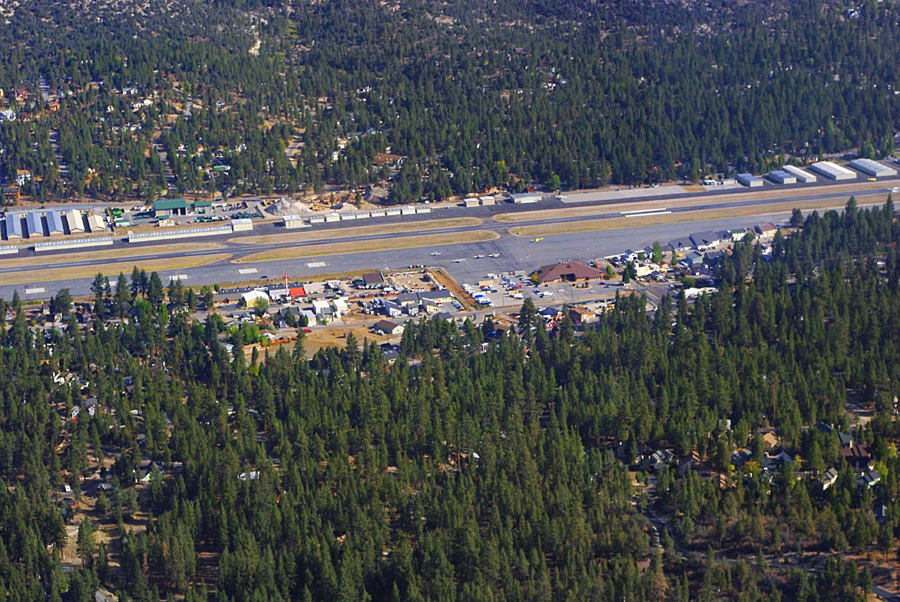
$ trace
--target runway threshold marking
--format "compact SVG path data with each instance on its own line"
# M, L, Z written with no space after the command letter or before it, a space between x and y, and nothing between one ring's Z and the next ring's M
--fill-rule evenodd
M38 287L36 288L27 288L25 289L25 293L26 295L37 294L45 293L46 289L42 287Z
M307 263L307 267L310 268L317 268L326 267L328 264L325 262L310 262L312 263Z
M239 271L237 272L242 275L254 274L258 272L258 268L245 268L237 270Z
M182 274L177 274L176 275L172 275L167 279L171 280L178 281L183 281L189 279L188 275Z
M626 211L621 212L621 215L634 215L647 214L665 211L668 209L665 208L655 208L651 209L634 210Z

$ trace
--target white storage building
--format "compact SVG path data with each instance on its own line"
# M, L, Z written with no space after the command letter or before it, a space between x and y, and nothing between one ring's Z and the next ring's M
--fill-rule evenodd
M232 232L247 231L253 231L253 224L251 219L247 218L242 218L240 219L234 219L231 221L232 227Z
M840 181L857 179L856 173L844 167L829 161L823 161L812 164L809 168L829 179Z
M478 207L480 202L478 198L467 198L463 201L464 203L465 208Z
M897 175L897 170L872 160L865 158L860 158L850 162L850 166L872 177L892 177Z
M806 171L791 165L784 165L781 170L795 177L797 182L806 183L813 183L817 181L816 176Z
M259 290L252 290L242 294L242 300L244 304L248 307L252 307L253 303L258 299L265 299L268 303L269 299L268 295L265 291Z
M479 198L479 200L482 206L490 206L495 204L495 198L492 196L483 196Z
M302 216L298 215L287 215L283 217L284 221L284 227L287 229L294 229L303 228L308 226Z
M797 178L786 171L782 170L773 170L768 173L770 178L777 183L782 184L794 184L797 182Z
M85 229L80 211L74 209L64 212L70 233L82 233Z
M104 220L102 216L94 214L90 214L88 217L88 225L90 229L91 233L106 231L106 226Z
M511 195L512 202L517 204L536 203L542 200L544 195L540 193L518 193Z

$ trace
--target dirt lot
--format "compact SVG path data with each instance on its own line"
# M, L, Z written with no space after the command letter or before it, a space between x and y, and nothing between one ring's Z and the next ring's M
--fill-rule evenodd
M333 243L304 247L279 249L251 254L243 258L242 262L247 263L341 254L422 247L463 243L491 241L501 237L498 233L482 230L450 235L426 235L358 242Z
M373 341L377 344L382 344L394 338L389 336L376 335L369 331L369 326L383 317L369 315L370 322L359 325L349 325L315 329L304 337L304 350L306 357L311 358L321 349L325 347L337 347L342 348L346 347L346 334L351 331L361 346L364 340Z

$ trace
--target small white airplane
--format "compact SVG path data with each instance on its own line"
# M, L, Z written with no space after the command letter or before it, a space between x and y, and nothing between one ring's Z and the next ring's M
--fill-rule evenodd
M472 257L475 259L479 259L484 258L484 255L476 255Z
M435 251L430 254L432 256L437 256L441 255L441 252L439 252Z
M500 254L498 253L494 253L487 256L491 258L496 258L500 257Z
M456 259L455 258L454 263L460 263L465 261L465 259L463 258L461 259Z

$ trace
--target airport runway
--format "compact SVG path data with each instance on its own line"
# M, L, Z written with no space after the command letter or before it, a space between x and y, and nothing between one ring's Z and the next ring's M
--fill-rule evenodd
M46 299L62 288L68 288L76 296L89 294L89 285L96 273L89 267L93 265L122 265L112 273L104 274L112 280L121 271L129 275L135 261L169 259L228 253L232 259L198 267L158 272L165 282L172 276L186 276L185 284L194 286L255 280L263 276L279 280L285 272L291 278L308 278L318 274L380 269L396 269L418 264L443 267L462 282L480 279L486 272L534 269L539 265L567 259L588 260L646 246L657 240L663 242L698 231L728 229L751 226L762 221L786 221L787 214L765 215L765 206L789 202L835 200L834 206L844 205L850 193L828 191L829 185L815 189L803 188L808 194L797 195L797 190L785 190L785 195L763 200L727 200L717 203L672 204L666 211L675 214L752 206L760 211L754 217L693 221L687 223L632 227L544 236L540 243L508 234L511 228L623 217L620 211L602 212L602 206L613 203L566 204L556 199L532 205L500 205L470 209L456 207L437 209L426 215L316 225L312 232L335 230L336 235L344 228L402 223L410 227L407 233L370 234L322 240L251 245L223 241L224 236L176 242L214 242L225 247L181 253L166 253L166 243L147 244L145 253L139 256L65 262L65 258L48 256L46 262L22 267L5 267L0 259L0 297L9 299L15 289L26 299ZM501 235L497 240L384 251L374 251L241 264L238 260L252 253L289 247L312 247L332 242L348 243L374 241L422 235L451 235L472 230L489 230ZM48 268L84 268L84 277L58 281L27 284L3 284L4 275ZM546 219L523 219L514 223L497 221L492 217L498 214L519 213L585 206L599 207L600 213L587 216L565 216ZM420 230L416 223L459 217L481 217L486 219L482 225ZM254 231L230 235L229 239L286 232L270 222L257 227ZM888 180L883 187L875 187L858 194L886 194L893 191ZM665 200L665 196L653 196L651 201ZM31 252L22 252L17 257L28 257ZM485 255L482 259L474 259L474 255ZM498 259L487 256L500 253ZM289 232L302 234L303 229ZM706 193L695 198L707 198Z
M535 243L532 239L504 234L495 241L441 245L417 248L341 254L241 264L229 261L193 268L158 271L164 282L175 276L186 276L185 284L193 286L261 279L264 275L276 282L285 273L293 279L306 279L321 274L332 274L365 270L395 270L418 264L444 268L460 282L476 282L489 272L532 270L541 265L562 260L589 260L651 245L655 241L663 242L698 231L732 229L751 226L764 221L785 222L790 214L780 213L744 218L729 218L674 224L641 226L545 236L541 242ZM49 298L62 288L68 288L75 296L90 295L91 271L87 269L85 278L28 284L0 285L0 297L10 299L16 289L25 300ZM135 257L119 259L122 269L106 275L112 280L122 271L129 277ZM494 225L486 229L505 230L506 226ZM257 252L259 247L245 248L244 253ZM208 251L199 251L178 256L204 254ZM86 267L92 262L75 262ZM153 257L168 257L163 252ZM240 273L247 269L256 271L252 273ZM484 255L483 259L475 259L474 255ZM498 258L490 258L490 254L499 254ZM432 257L431 252L441 253Z

